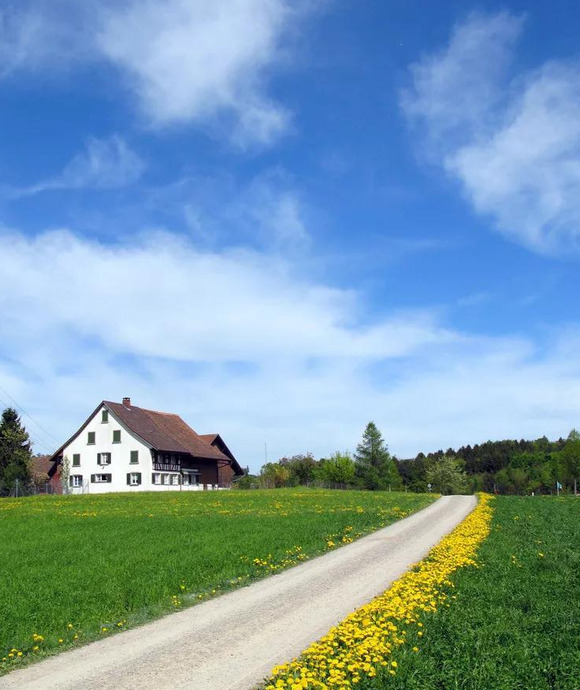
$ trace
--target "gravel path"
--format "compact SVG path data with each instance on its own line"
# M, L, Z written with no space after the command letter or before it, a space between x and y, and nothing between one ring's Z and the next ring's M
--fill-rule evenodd
M261 681L275 664L290 660L351 612L383 591L473 510L477 500L471 496L442 497L424 510L346 546L261 581L148 624L61 654L0 678L0 688L39 690L138 690L249 690Z

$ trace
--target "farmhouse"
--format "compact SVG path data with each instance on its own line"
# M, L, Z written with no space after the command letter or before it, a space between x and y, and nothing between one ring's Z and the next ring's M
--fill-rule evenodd
M130 398L124 398L122 403L103 401L69 440L52 455L48 477L54 481L62 474L64 466L68 468L69 486L72 493L103 493L123 491L191 490L226 488L230 486L233 477L243 475L243 470L219 434L199 435L177 415L149 410L132 405Z

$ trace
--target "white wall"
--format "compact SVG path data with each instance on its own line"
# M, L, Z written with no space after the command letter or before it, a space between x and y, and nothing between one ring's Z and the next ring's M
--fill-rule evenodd
M91 493L89 494L118 492L161 491L192 491L218 488L217 484L204 486L156 485L152 483L153 464L150 447L131 433L109 409L108 422L102 423L102 410L106 408L103 404L80 433L63 451L63 455L69 459L69 475L82 475L83 481L82 487L69 487L70 492L74 494ZM141 485L133 486L127 484L127 474L131 472L141 473ZM110 483L91 483L92 474L112 474ZM107 465L98 465L98 453L111 453L111 463ZM121 431L121 443L113 443L113 430ZM131 451L138 451L138 464L130 464ZM80 454L80 467L73 467L73 454ZM88 444L88 432L95 432L95 444Z
M110 410L107 423L101 422L102 405L95 415L81 432L63 451L63 456L69 457L69 475L83 475L83 488L70 488L72 493L104 493L124 491L136 491L151 490L152 461L150 448L126 429ZM127 476L129 472L141 472L141 486L127 486ZM90 483L92 474L111 474L112 483ZM97 463L97 454L102 452L111 453L111 464L102 466ZM121 431L121 443L113 443L113 430ZM131 451L138 451L138 464L130 464ZM95 432L95 444L90 446L87 442L89 432ZM73 467L73 454L80 454L80 467Z

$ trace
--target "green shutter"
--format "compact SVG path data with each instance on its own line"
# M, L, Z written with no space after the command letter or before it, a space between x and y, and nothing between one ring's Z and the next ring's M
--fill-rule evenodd
M102 420L101 418L102 423L107 423L108 421L108 410L102 410Z
M131 451L130 452L130 463L133 464L137 464L139 461L138 455L139 451L137 450L133 450Z
M113 433L113 443L120 443L121 441L121 431L119 430L114 430Z
M76 467L80 466L80 454L73 454L73 459L72 464L75 468Z
M87 444L95 444L95 432L88 432L87 440Z

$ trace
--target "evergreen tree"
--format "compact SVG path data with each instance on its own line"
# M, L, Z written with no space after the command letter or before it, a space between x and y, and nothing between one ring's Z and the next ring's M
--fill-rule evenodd
M355 454L355 475L360 486L367 489L378 490L384 490L390 488L399 488L401 484L401 479L395 463L391 456L379 430L372 420L367 425Z
M7 495L14 489L17 484L21 487L26 487L31 483L30 464L32 454L29 436L22 424L16 410L7 407L3 412L0 424L0 495Z

